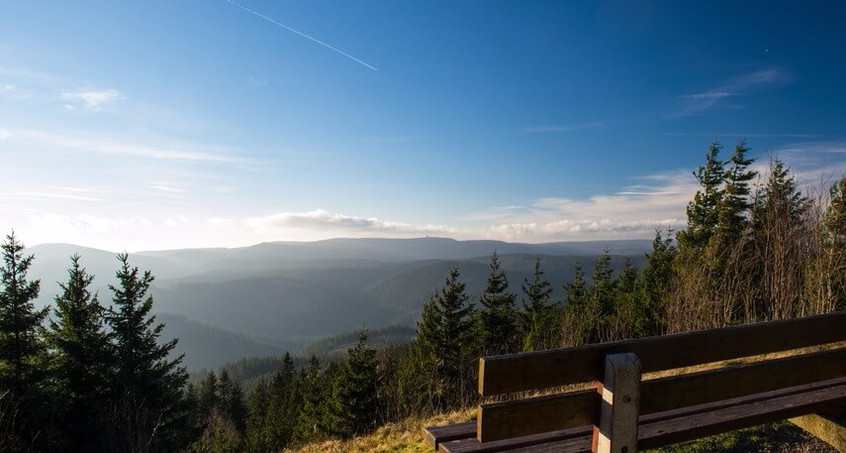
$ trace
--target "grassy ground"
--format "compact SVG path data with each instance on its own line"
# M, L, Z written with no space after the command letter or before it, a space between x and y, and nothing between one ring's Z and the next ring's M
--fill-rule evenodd
M838 453L834 449L786 421L742 430L649 451L653 453ZM424 419L414 418L381 427L375 433L345 441L334 440L309 445L296 449L284 451L288 453L430 453L431 449L423 442L422 427L456 423L471 420L475 414L474 409Z
M474 409L436 416L429 418L411 418L398 423L389 424L379 428L375 433L367 436L357 437L348 441L342 441L334 440L305 446L298 449L284 451L288 453L417 453L432 453L431 448L423 442L422 428L429 426L436 426L468 421L475 416L476 410Z
M699 440L670 446L649 451L653 453L785 453L838 453L833 448L788 422L782 422L755 427L714 436Z

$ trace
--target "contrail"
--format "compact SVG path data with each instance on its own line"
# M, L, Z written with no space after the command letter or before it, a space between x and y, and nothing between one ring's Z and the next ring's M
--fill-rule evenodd
M332 46L299 31L285 25L273 19L235 2L231 0L227 0L227 2L245 11L261 18L271 23L276 25L325 47L346 57L366 67L375 71L378 71L378 69L363 61Z

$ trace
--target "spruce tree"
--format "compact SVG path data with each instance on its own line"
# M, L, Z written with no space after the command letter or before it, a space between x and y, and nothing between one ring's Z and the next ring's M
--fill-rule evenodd
M408 358L411 369L406 383L414 388L413 397L419 398L416 404L438 411L459 407L461 403L462 390L464 383L463 377L467 375L467 368L472 366L477 356L477 342L474 336L473 306L465 290L465 283L460 281L460 271L458 266L454 266L450 271L443 288L424 305L422 314L417 326L417 334Z
M12 232L0 246L3 262L0 268L0 283L2 287L0 294L0 404L5 413L0 422L0 436L6 437L9 445L41 445L37 438L47 437L45 421L48 415L45 388L46 349L42 335L42 324L50 308L36 310L33 303L39 292L40 282L27 280L27 273L33 259L33 255L23 256L24 245L20 243Z
M714 233L719 222L719 208L723 195L722 187L726 176L725 167L725 162L718 158L722 147L719 143L715 142L710 145L706 158L706 164L700 167L693 173L701 188L695 195L693 201L688 204L687 211L688 224L687 229L679 232L677 237L682 247L694 254L698 253L707 245Z
M175 348L177 340L158 344L164 325L156 322L155 316L151 315L153 300L148 294L153 277L149 271L140 274L137 267L130 267L127 254L119 254L120 267L116 274L118 284L108 286L114 292L113 303L105 317L115 346L115 365L116 375L113 384L113 423L118 432L119 451L163 451L177 449L186 416L182 390L187 380L187 372L180 365L182 357L169 358L171 351Z
M589 327L592 323L589 318L588 306L589 298L588 289L584 276L584 272L580 262L576 260L573 265L574 269L574 277L572 281L564 285L565 298L561 323L561 346L566 347L580 345L589 341Z
M508 291L508 281L505 273L501 268L497 253L495 252L491 255L490 270L485 289L480 297L480 306L479 316L482 339L482 350L484 355L492 355L516 352L520 347L521 336L520 316L515 305L515 294Z
M266 381L262 379L256 385L252 392L249 394L247 406L248 410L246 436L248 451L252 453L264 453L270 450L270 446L271 438L266 427L266 417L270 406L271 394L270 387Z
M67 283L60 283L62 294L55 297L54 319L51 320L47 338L50 347L55 353L52 363L58 390L58 398L62 401L61 432L71 451L97 451L105 448L106 430L104 402L108 400L108 392L113 372L112 365L113 349L104 326L104 311L99 302L96 294L92 295L89 289L94 277L81 267L79 255L72 255Z
M639 318L638 331L645 336L651 336L666 333L666 327L663 323L666 305L669 301L672 293L671 286L676 279L674 265L677 249L672 239L672 230L668 230L664 236L658 229L652 243L652 252L647 255L647 263L643 272L643 317Z
M528 303L524 302L526 325L524 329L527 333L523 347L524 351L544 350L558 347L560 343L560 316L558 312L558 308L551 300L552 289L550 283L544 276L544 272L541 267L540 258L536 258L533 268L533 279L530 283L526 278L522 288L528 299Z
M308 369L302 382L302 401L294 433L294 440L298 443L312 442L320 439L329 429L325 422L326 418L326 401L329 396L326 385L320 374L321 369L320 364L316 356L312 355L309 364Z
M367 330L361 329L358 344L349 350L348 357L341 366L334 382L332 396L334 405L333 409L334 429L336 434L343 438L347 438L366 433L374 429L377 423L378 408L377 391L377 363L374 350L367 345Z
M723 193L718 208L718 233L722 240L732 244L737 242L741 238L747 223L747 213L752 204L750 198L751 191L750 182L757 176L757 172L748 169L755 159L745 157L749 150L744 140L740 141L736 146L733 154L729 162L730 165L724 176L725 183Z
M281 368L275 373L269 384L269 403L264 419L264 434L268 451L277 451L286 447L292 442L298 415L300 411L300 390L299 380L290 354L286 351Z
M243 435L245 431L245 427L247 410L245 403L243 390L239 382L231 379L227 370L223 369L218 380L218 398L221 409L221 413L231 421L238 432Z

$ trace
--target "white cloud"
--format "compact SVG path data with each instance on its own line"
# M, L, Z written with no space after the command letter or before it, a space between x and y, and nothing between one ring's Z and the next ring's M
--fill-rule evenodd
M701 112L720 105L725 105L724 100L739 96L747 92L771 89L792 83L793 79L789 73L779 68L769 68L740 75L730 79L725 85L697 93L676 96L684 102L682 109L668 117L676 117L687 116Z
M207 146L190 143L149 143L145 144L131 139L112 139L100 136L56 132L18 129L20 130L5 130L4 140L13 140L57 148L71 149L84 152L94 152L111 155L122 155L164 160L191 161L221 163L248 163L247 159L238 158L227 154L224 148Z
M298 213L280 213L259 217L251 217L246 219L245 223L261 234L280 232L292 229L297 230L307 230L320 236L325 233L340 234L397 236L450 234L455 230L446 227L433 225L419 226L398 222L387 221L372 217L359 217L340 214L319 209L313 211Z
M66 91L61 93L61 99L69 101L73 101L76 103L67 105L73 107L78 103L86 109L92 111L99 111L104 106L121 100L123 96L118 90L110 89L106 90L84 90Z

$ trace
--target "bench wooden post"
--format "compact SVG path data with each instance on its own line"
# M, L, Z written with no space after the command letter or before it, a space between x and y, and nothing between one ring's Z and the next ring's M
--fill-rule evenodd
M641 365L638 357L632 353L607 355L605 361L605 373L603 382L601 386L602 400L600 414L599 426L595 427L594 436L595 453L637 453L638 423L640 399Z

